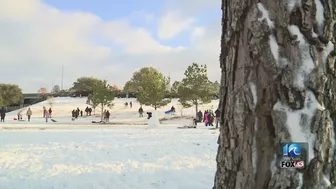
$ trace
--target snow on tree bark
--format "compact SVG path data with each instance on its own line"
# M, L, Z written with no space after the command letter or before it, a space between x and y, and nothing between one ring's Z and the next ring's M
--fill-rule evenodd
M332 188L329 183L336 183L336 155L333 123L336 123L336 53L334 45L336 38L336 0L284 0L280 1L270 0L222 0L222 29L220 62L222 71L220 97L221 120L220 135L218 139L217 170L215 177L214 189L291 189L302 188L307 189ZM275 147L280 141L310 142L309 164L307 171L303 172L276 168Z

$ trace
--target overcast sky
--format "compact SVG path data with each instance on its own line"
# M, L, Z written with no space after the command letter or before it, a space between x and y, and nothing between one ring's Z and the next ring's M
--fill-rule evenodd
M131 78L133 72L145 66L151 66L156 68L167 76L170 74L173 80L178 80L182 78L185 69L194 62L207 65L210 79L214 81L220 78L219 62L221 13L219 0L44 0L0 0L0 83L16 83L26 92L37 92L40 87L45 87L50 90L53 84L61 85L62 65L64 65L64 88L70 88L77 77L90 76L108 80L110 84L116 84L121 87Z

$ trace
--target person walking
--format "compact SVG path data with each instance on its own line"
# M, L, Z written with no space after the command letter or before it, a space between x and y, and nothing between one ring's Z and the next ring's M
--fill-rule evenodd
M46 111L45 117L46 121L47 123L48 121L49 116L50 118L49 112L50 111Z
M46 116L47 111L45 106L43 106L43 118L47 117Z
M52 113L52 109L50 107L48 111L48 113L47 111L49 118L51 118Z
M29 123L32 115L32 111L29 107L26 113L26 114L28 118L28 121Z
M88 116L89 110L88 105L85 109L85 113L87 113L84 115Z
M139 117L143 117L143 113L144 111L142 107L143 106L141 106L138 111L139 113Z
M106 118L105 117L106 122L109 122L110 116L110 112L108 110L105 112L105 116Z
M3 106L0 111L0 119L1 117L0 122L5 122L6 112L5 108Z

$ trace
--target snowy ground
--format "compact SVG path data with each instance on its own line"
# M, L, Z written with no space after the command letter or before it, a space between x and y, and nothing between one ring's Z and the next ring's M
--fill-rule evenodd
M203 189L212 187L216 165L217 140L219 132L215 130L210 130L203 126L196 129L177 129L177 126L189 124L191 120L185 119L170 119L175 116L163 114L171 105L159 110L162 117L168 118L159 128L150 128L139 123L147 123L146 118L138 118L137 113L138 108L136 102L134 108L124 108L122 99L116 101L116 105L120 110L114 110L112 122L117 122L131 123L127 125L100 125L90 124L91 120L99 119L95 117L80 118L74 122L70 121L70 116L65 116L74 108L86 108L85 99L76 99L58 98L53 106L57 123L45 123L41 117L43 105L48 106L45 102L31 107L35 116L32 122L20 122L12 120L17 112L8 113L6 123L0 125L0 189L144 189ZM185 115L194 115L194 109L188 109L183 111ZM209 109L213 106L217 106L216 101L202 108ZM145 111L150 111L150 107L146 107Z
M215 159L217 147L216 141L218 135L217 131L213 131L202 129L162 129L146 130L142 128L125 129L121 128L106 129L67 131L50 130L25 132L13 131L0 132L0 189L7 189L83 189L199 189L212 188L215 170Z

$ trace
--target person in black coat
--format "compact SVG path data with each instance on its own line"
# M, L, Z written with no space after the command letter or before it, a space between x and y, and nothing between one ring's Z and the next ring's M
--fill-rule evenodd
M89 109L87 106L85 109L86 117L87 115L88 117Z
M203 114L201 110L199 110L199 112L197 114L197 119L196 117L197 122L202 122L203 116Z
M109 121L110 117L110 113L107 109L105 116L107 117L105 118L107 122Z
M75 120L76 116L76 111L74 109L72 112L72 120Z
M138 111L139 115L139 117L143 117L143 113L144 111L142 107L140 107Z
M6 114L6 111L4 107L2 107L0 111L0 119L1 117L0 121L3 122L4 122Z
M75 112L76 113L75 116L76 120L78 118L80 113L80 109L78 107Z
M220 121L220 119L221 111L218 109L215 111L216 121L216 127L217 129Z
M89 114L89 116L91 116L92 110L91 106L88 110Z
M205 117L208 112L208 110L205 110L203 117L203 122L205 122L206 118Z

